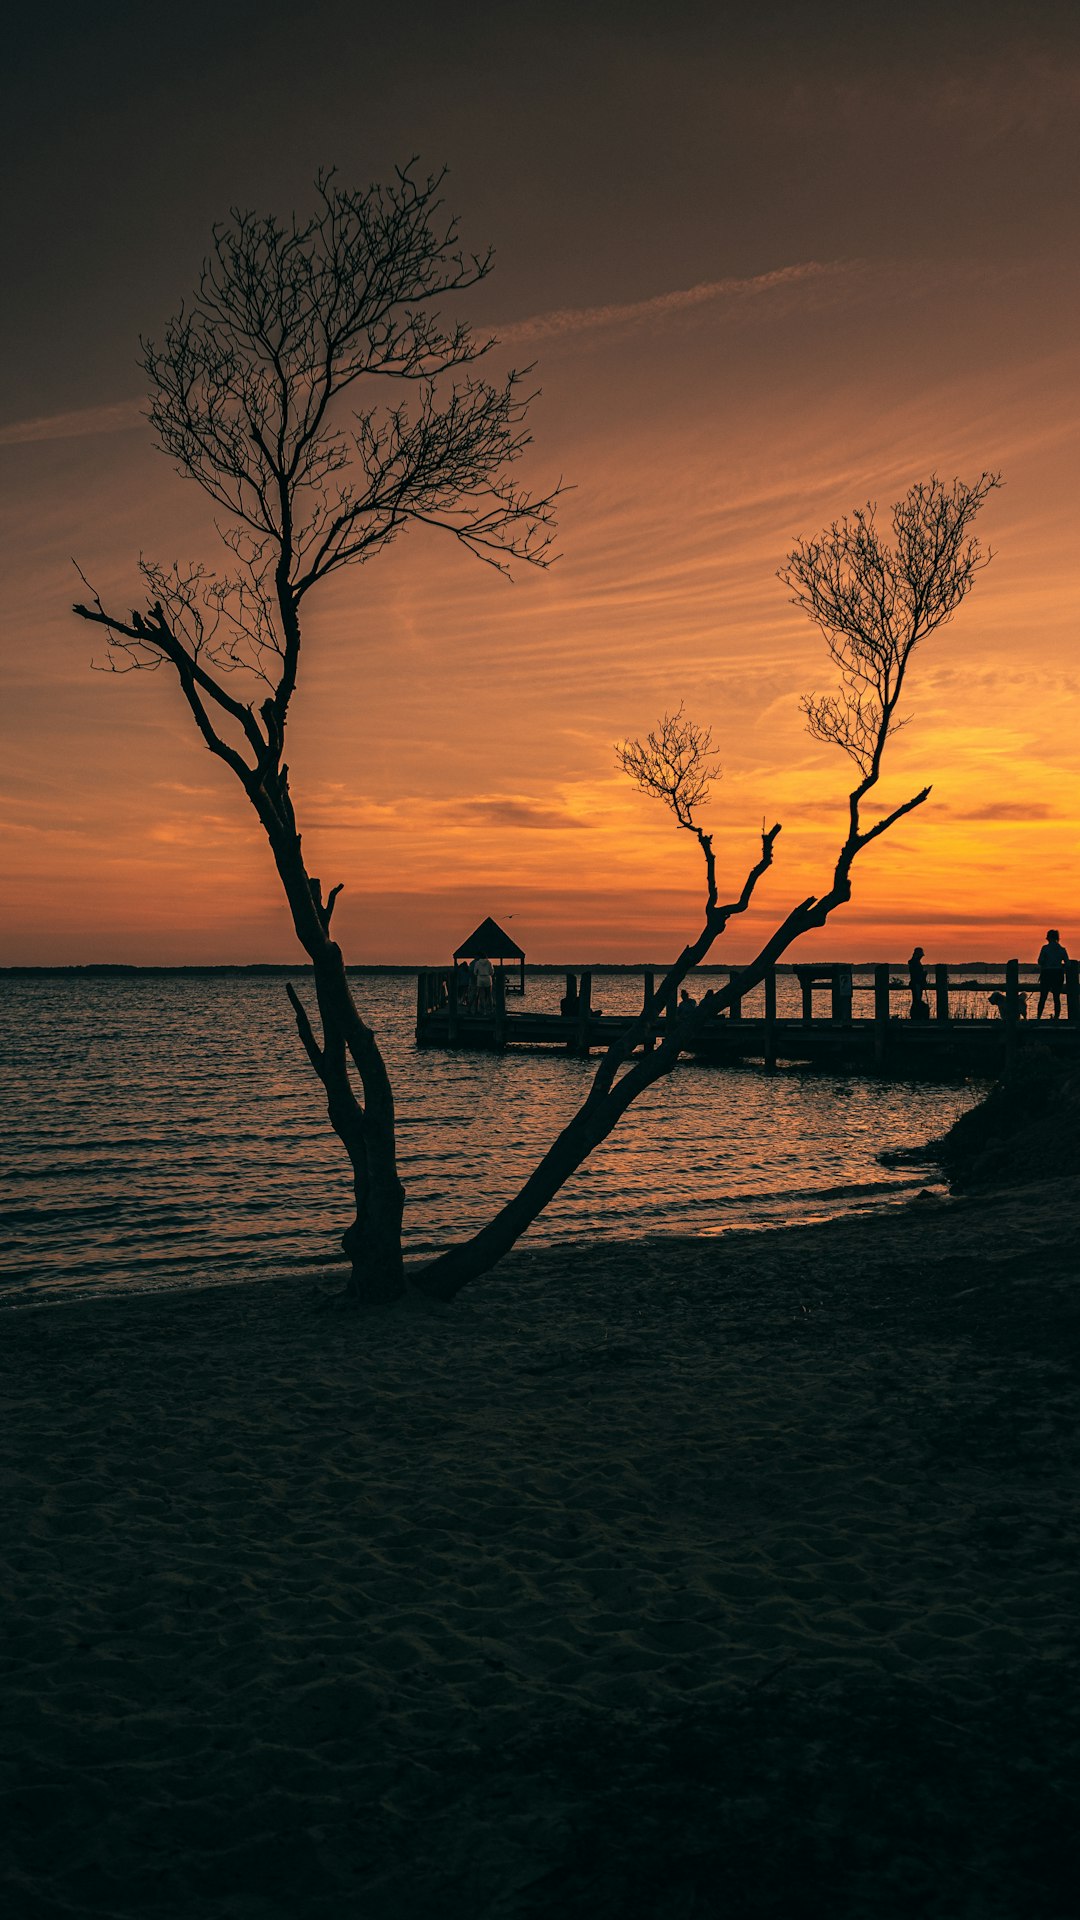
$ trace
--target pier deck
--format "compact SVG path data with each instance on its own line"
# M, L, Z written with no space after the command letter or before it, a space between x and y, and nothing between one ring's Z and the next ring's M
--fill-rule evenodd
M928 1019L898 1017L893 1004L904 984L889 967L859 968L841 964L787 968L797 976L801 992L801 1017L778 1016L775 968L762 982L764 1013L744 1017L738 999L727 1013L702 1023L684 1050L702 1062L722 1067L748 1061L801 1064L837 1072L884 1073L915 1077L996 1077L1019 1052L1035 1044L1080 1061L1080 979L1077 961L1069 961L1061 1020L1022 1018L1026 999L1038 994L1035 982L1020 979L1018 962L1011 961L975 981L971 970L938 964L931 973ZM417 976L417 1045L502 1051L513 1047L553 1049L581 1057L621 1039L642 1015L602 1014L591 1009L592 975L582 972L576 1010L564 1014L507 1008L503 977L497 975L491 1010L476 1011L457 1004L457 978L450 969L426 969ZM668 1005L654 1009L638 1045L652 1049L670 1030L674 1010ZM739 973L711 973L708 986L728 985ZM653 998L655 975L645 972L643 1006ZM990 992L1001 994L1000 1014L989 1005ZM972 1000L987 1011L971 1016Z

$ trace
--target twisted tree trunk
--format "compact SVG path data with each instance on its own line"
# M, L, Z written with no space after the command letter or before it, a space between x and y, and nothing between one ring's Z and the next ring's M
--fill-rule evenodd
M360 1303L386 1303L400 1296L405 1289L401 1233L405 1193L397 1168L394 1100L389 1077L374 1032L361 1017L350 988L341 948L331 936L330 923L338 887L323 901L320 881L307 873L289 792L286 766L249 784L249 792L268 837L299 939L312 962L320 1028L319 1037L294 987L287 987L302 1043L325 1092L329 1121L347 1153L352 1172L356 1216L341 1238L350 1266L348 1293ZM354 1090L350 1068L359 1076L362 1101Z

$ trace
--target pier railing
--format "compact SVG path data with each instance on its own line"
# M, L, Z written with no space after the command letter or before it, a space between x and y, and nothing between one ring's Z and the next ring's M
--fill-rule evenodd
M689 983L698 994L723 985L729 992L729 1006L695 1033L692 1049L708 1057L799 1058L808 1049L825 1059L841 1055L845 1036L879 1066L899 1050L925 1054L967 1040L980 1055L994 1038L1008 1059L1034 1021L1027 1018L1029 1001L1040 993L1037 971L1014 959L982 972L942 962L927 969L925 997L917 1007L904 967L831 963L775 966L740 995L741 968L710 969ZM677 1014L677 990L657 1000L657 971L644 969L641 1012L603 1013L593 1005L593 974L588 968L569 975L559 1012L507 1011L505 974L496 968L490 1000L480 1005L456 968L422 969L417 978L416 1037L423 1044L503 1047L510 1042L558 1046L581 1055L607 1044L647 1013L642 1045L651 1049ZM1058 1029L1070 1045L1080 1039L1080 963L1071 959L1065 968L1060 1020L1040 1027L1042 1035Z
M861 969L841 964L796 965L793 970L800 984L803 1025L815 1024L814 989L826 989L829 995L829 1025L840 1029L871 1020L875 1031L875 1055L882 1057L899 1018L893 1004L897 995L910 995L907 1023L914 1030L968 1029L990 1020L1001 1024L1009 1042L1014 1041L1028 1016L1027 1000L1041 993L1036 968L1029 969L1034 978L1021 978L1021 962L1012 958L988 975L981 971L974 978L972 969L939 962L928 969L922 1013L916 1013L916 998L907 979L885 964ZM1061 1006L1063 1019L1075 1027L1080 1026L1080 962L1071 959L1065 967ZM855 1008L858 994L872 996L872 1003L866 1014Z

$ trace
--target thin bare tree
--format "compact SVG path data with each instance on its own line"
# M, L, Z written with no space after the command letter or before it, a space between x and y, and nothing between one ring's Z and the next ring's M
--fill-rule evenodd
M911 658L921 642L951 617L972 588L977 572L990 561L968 532L987 494L1001 483L999 476L984 472L972 487L957 479L947 488L936 476L915 484L892 509L893 547L883 543L871 504L834 523L818 540L799 542L778 576L791 588L794 601L819 625L841 677L837 692L803 699L810 733L821 742L838 745L855 764L863 778L851 797L853 830L860 801L877 781L886 740L906 722L895 717ZM875 828L878 833L893 823L891 818Z
M354 1298L392 1300L405 1288L393 1091L373 1030L358 1010L331 923L340 883L326 893L307 869L284 756L287 719L301 659L301 608L312 589L343 567L365 562L414 522L436 526L495 567L549 561L556 490L537 496L515 482L512 472L528 445L526 371L487 383L470 370L494 343L440 317L440 303L485 279L492 256L465 253L440 200L441 175L418 179L410 164L387 186L352 192L320 173L313 217L287 222L237 211L216 233L192 303L169 323L161 345L142 343L158 445L214 500L229 561L223 569L141 562L145 606L120 616L94 593L74 611L107 632L106 666L117 672L170 666L205 745L236 776L266 833L300 944L312 962L318 1025L289 985L298 1032L350 1165L356 1216L343 1235ZM838 704L810 703L811 729L859 754L861 782L851 801L850 828L829 893L795 908L736 982L672 1018L655 1052L634 1051L733 917L744 912L772 858L778 825L763 833L760 854L734 899L720 903L711 839L696 820L714 771L710 735L677 711L648 740L619 749L622 767L697 838L707 869L703 925L666 974L639 1020L603 1055L586 1099L516 1196L478 1233L409 1276L428 1294L447 1299L504 1255L643 1089L668 1072L708 1019L756 981L790 942L848 897L850 866L859 849L927 797L922 793L863 831L858 803L875 783L911 649L960 601L981 558L965 531L994 479L985 475L974 489L913 488L891 592L875 586L887 553L855 538L851 560L839 528L790 557L795 596L825 628L843 675ZM228 684L235 671L257 687L249 699ZM382 401L386 381L395 382L412 400ZM849 606L850 578L864 582Z
M585 1100L516 1196L470 1240L431 1261L415 1279L421 1289L446 1300L502 1257L644 1090L666 1075L718 1017L749 993L801 935L820 926L851 897L851 868L863 849L927 800L929 786L864 825L861 805L879 781L887 739L897 726L896 708L915 648L955 612L987 559L969 529L998 477L985 472L973 486L957 480L948 489L936 478L915 484L893 510L894 547L881 542L872 506L834 524L816 541L799 543L778 576L792 587L794 601L821 627L842 680L837 693L803 702L814 737L840 746L855 762L860 777L848 797L848 825L828 889L795 905L737 974L694 1004L676 1005L680 985L707 955L732 918L746 912L760 878L771 865L779 824L762 833L760 854L733 901L719 901L713 842L696 817L717 774L710 730L692 722L681 706L642 741L629 741L616 748L617 762L643 792L661 801L699 844L705 867L705 905L701 928L664 975L638 1017L605 1052ZM652 1052L643 1048L660 1008L670 1010L660 1042Z
M374 1033L357 1008L330 924L340 885L327 893L306 869L284 753L287 721L300 663L303 605L314 588L345 566L366 562L412 523L440 527L477 556L504 571L513 559L544 565L549 557L555 493L537 496L515 483L512 471L527 447L525 374L487 383L471 370L494 343L440 317L440 304L486 279L492 256L465 253L440 197L442 176L419 178L412 163L387 186L348 191L328 172L319 173L312 218L287 222L237 210L215 233L192 303L168 323L161 346L144 340L142 364L151 384L149 419L160 446L214 501L229 562L224 570L141 563L146 605L123 617L93 598L74 610L109 634L106 664L118 671L170 665L206 747L238 778L267 835L299 941L313 963L318 1029L290 986L299 1033L351 1166L356 1212L344 1238L357 1293L376 1300L402 1291L402 1189L398 1175L393 1092ZM262 684L263 698L244 699L227 684L238 667Z

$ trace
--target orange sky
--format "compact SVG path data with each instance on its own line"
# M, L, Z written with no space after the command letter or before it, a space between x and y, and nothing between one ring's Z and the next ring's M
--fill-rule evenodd
M853 904L800 953L897 958L918 937L930 958L1033 956L1049 923L1079 948L1076 596L1077 277L1067 161L1077 122L1076 38L1061 28L1061 59L1023 67L1010 40L962 86L903 79L875 49L832 95L827 126L749 39L729 60L714 43L672 40L658 73L656 44L624 33L607 66L627 87L604 107L614 152L651 71L653 119L636 130L668 195L641 187L631 224L614 184L560 158L544 193L524 191L527 157L544 130L542 90L519 117L521 146L500 193L489 177L507 125L432 113L468 238L498 242L501 266L467 311L502 334L506 361L537 357L543 394L533 413L536 480L566 476L557 567L507 583L435 534L414 533L311 604L288 754L309 861L328 883L346 883L334 926L354 961L440 960L484 913L506 919L532 960L661 960L697 926L698 850L616 772L611 745L679 703L712 727L725 770L710 812L722 874L738 889L764 815L785 827L757 906L714 958L740 957L796 899L824 887L843 822L848 763L804 734L798 696L830 684L824 644L774 576L792 542L870 497L885 507L917 477L1003 471L978 528L996 556L955 621L926 644L883 790L886 805L931 781L931 802L861 858ZM90 631L71 617L74 553L106 600L130 604L136 556L212 555L213 533L199 492L172 475L139 422L134 333L154 329L192 281L209 221L240 191L278 208L303 200L314 159L310 128L286 167L280 154L193 181L175 241L154 227L102 232L124 270L115 302L70 303L53 372L35 360L32 285L20 320L27 391L10 392L0 445L5 491L4 911L0 963L286 961L297 952L265 847L236 783L201 749L165 671L114 678L89 671ZM355 155L335 146L341 170L363 180L410 151L403 96ZM912 218L894 168L904 158L900 81L917 108L924 221ZM693 93L704 47L738 122L719 116L713 154L704 93ZM790 159L803 151L820 191L793 217ZM687 112L702 115L688 194L678 131ZM551 93L549 123L570 139L574 101ZM844 220L845 156L863 183ZM606 48L588 36L577 76ZM956 195L933 198L934 161Z

